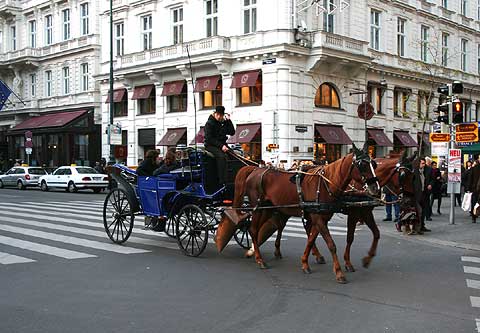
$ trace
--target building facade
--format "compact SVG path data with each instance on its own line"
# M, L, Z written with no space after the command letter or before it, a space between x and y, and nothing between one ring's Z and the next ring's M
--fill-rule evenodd
M101 158L101 141L100 125L101 121L100 98L98 83L93 79L99 70L100 44L98 11L99 1L26 1L6 0L0 2L0 79L8 85L18 97L11 95L9 101L0 113L0 144L4 149L1 158L20 159L35 165L57 166L72 163L90 165ZM25 153L26 144L25 131L32 131L32 152L29 159Z

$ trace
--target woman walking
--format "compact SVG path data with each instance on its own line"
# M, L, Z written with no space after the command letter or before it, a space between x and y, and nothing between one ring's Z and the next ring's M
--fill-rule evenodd
M432 184L432 193L430 205L431 211L433 211L433 205L435 200L437 200L438 201L437 212L440 216L441 215L441 211L440 211L442 199L442 179L440 169L438 169L436 161L431 163L432 170L431 174Z

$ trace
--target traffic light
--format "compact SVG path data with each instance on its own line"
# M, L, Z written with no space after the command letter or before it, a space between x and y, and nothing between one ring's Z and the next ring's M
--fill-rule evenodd
M442 95L448 96L452 96L454 94L462 94L463 92L463 83L459 81L454 81L453 83L444 85L438 87L437 92L441 94Z
M448 117L449 103L445 103L438 106L437 109L436 113L438 113L437 123L438 122L442 122L446 124L448 124Z
M462 123L463 123L463 104L460 100L456 100L452 102L452 106L453 112L452 110L453 118L453 123L457 124Z
M450 94L450 90L449 85L443 85L439 87L438 86L437 92L442 95L449 96Z
M463 92L463 86L462 82L458 81L454 81L452 84L452 93L455 94L462 94Z

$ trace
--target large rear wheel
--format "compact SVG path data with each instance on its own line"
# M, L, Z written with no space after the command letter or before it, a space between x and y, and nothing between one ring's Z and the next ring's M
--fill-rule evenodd
M178 244L182 251L188 256L197 257L204 251L208 242L208 235L207 220L204 213L200 207L194 204L190 204L183 207L177 216L176 223L176 235Z
M103 215L105 232L114 243L120 244L125 242L130 236L133 228L134 220L134 214L132 210L132 204L129 199L126 192L120 188L115 188L108 193L104 203Z

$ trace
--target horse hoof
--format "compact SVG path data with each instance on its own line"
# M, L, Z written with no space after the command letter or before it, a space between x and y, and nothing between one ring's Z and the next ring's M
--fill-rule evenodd
M319 264L326 264L325 258L323 257L319 257L317 258L316 259L316 263Z
M355 272L355 270L353 266L351 265L345 265L345 268L347 272Z
M266 264L263 262L259 262L258 264L260 269L267 269L268 268Z
M278 259L282 259L283 258L281 254L275 254L275 258Z
M342 277L339 277L335 280L340 284L344 284L348 283L348 282L344 276L340 276Z
M310 268L308 266L307 268L303 268L303 273L306 274L311 274L312 272Z
M254 252L255 251L249 250L247 250L245 254L245 258L251 258L253 256Z
M369 257L365 257L362 259L362 263L364 268L368 268L371 262L371 258Z

